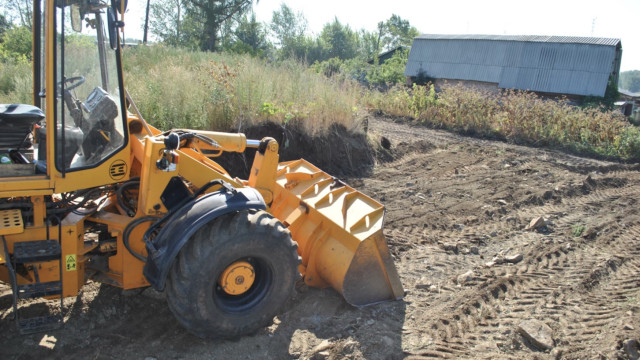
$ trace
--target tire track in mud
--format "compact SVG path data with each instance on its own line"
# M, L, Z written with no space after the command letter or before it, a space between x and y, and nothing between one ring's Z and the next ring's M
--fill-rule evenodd
M639 190L638 187L632 187L618 188L614 187L594 192L578 197L573 197L568 201L572 201L572 206L568 207L566 204L548 204L535 208L524 208L515 212L515 216L523 217L527 216L531 217L536 216L542 216L546 214L560 214L568 212L568 211L589 206L598 206L602 204L608 204L621 198L637 194Z
M608 245L613 249L613 254L607 254L607 260L599 263L582 280L580 288L587 290L572 298L573 311L564 318L566 331L562 336L570 339L566 343L568 349L571 354L570 358L587 358L608 353L614 353L629 334L625 334L624 325L634 323L634 316L624 310L632 308L629 299L636 299L640 294L640 245L638 241L640 234L640 225L636 224L629 228L622 229L612 235L612 241ZM606 334L616 337L617 341L612 343L600 335ZM594 344L589 348L582 345L586 343ZM593 348L602 349L602 352L593 352Z
M555 271L550 269L550 263L554 268L558 266L557 262L549 263L548 258L560 257L554 252L541 254L528 266L521 267L515 274L510 274L508 270L500 269L494 269L483 271L479 278L483 281L473 288L460 292L448 307L455 307L451 309L445 309L438 319L431 322L429 334L439 346L433 346L413 354L417 355L438 357L461 356L470 356L474 353L468 351L477 347L479 342L505 344L516 325L517 320L521 318L518 314L529 310L550 294L558 286L557 282L549 282L550 275ZM509 312L504 313L505 308L510 308ZM530 253L526 256L535 255Z
M619 305L638 294L640 267L639 255L640 249L636 244L626 261L609 255L590 252L588 247L575 250L561 244L549 249L535 249L525 255L530 261L513 269L507 268L485 270L479 278L483 281L472 290L463 292L449 303L458 304L457 308L443 314L425 326L428 334L434 341L424 349L407 353L429 357L446 357L473 356L472 350L480 343L495 343L497 348L492 351L501 356L524 349L524 345L514 336L518 322L530 318L529 314L538 319L557 323L566 329L559 336L561 344L582 346L604 331L608 331L610 322L618 317ZM615 248L625 248L633 245L640 233L640 226L636 225L633 229L619 236ZM601 292L595 293L591 290L603 283ZM574 293L581 290L580 298L576 299ZM575 357L580 358L580 353L574 350ZM595 277L598 283L592 283ZM594 354L582 354L589 357Z
M421 156L443 159L451 144L462 143L490 147L477 155L467 148L456 148L453 153L465 159L450 162L436 171L440 178L421 184L433 193L452 187L449 197L460 188L472 192L483 191L475 182L487 176L489 186L502 174L505 182L528 185L532 190L523 192L504 208L468 204L479 197L459 199L464 205L448 203L420 213L416 221L428 219L426 215L440 213L446 219L434 225L410 221L416 214L409 211L389 220L390 227L385 232L394 253L396 243L402 248L394 254L399 260L405 286L409 288L407 315L403 329L403 350L405 355L429 358L524 358L540 352L517 332L518 323L527 319L537 319L552 327L556 348L555 357L580 358L609 357L618 351L624 339L640 335L638 330L624 330L624 324L632 324L640 308L640 219L637 203L640 192L640 169L638 165L618 164L539 149L473 139L462 140L455 135L442 135L429 130L427 136L415 128L399 137L406 141L433 141L440 149L431 150ZM419 172L416 166L435 168L433 161L412 153L387 166L386 178L392 178L400 171ZM483 264L505 247L522 254L524 260L517 264L502 264L488 267ZM553 221L540 233L523 230L529 221L538 216L550 217ZM565 185L536 201L527 200L522 194L540 194L560 182ZM457 285L456 276L470 268L474 278ZM505 150L492 159L481 158L492 154L491 148ZM471 246L479 247L481 256L465 252ZM471 214L478 218L477 222L463 223ZM388 208L402 209L403 203L392 203ZM515 167L494 167L502 161ZM548 181L546 171L553 172ZM447 220L464 226L448 224Z
M529 313L540 320L548 319L565 324L567 331L559 335L563 344L581 344L589 341L604 330L611 321L617 317L618 303L637 293L640 269L637 256L638 250L636 245L635 253L636 257L624 262L601 254L590 253L580 250L574 251L562 244L546 251L535 250L524 255L532 261L513 269L508 268L485 270L479 278L486 281L475 291L462 293L453 303L461 304L458 309L438 318L431 326L431 335L438 340L424 352L412 353L416 355L442 357L473 356L469 349L474 349L480 342L496 344L495 352L501 355L521 349L521 344L508 348L514 341L515 329L519 321L529 318ZM575 303L567 299L573 292L582 288L587 290L584 285L593 279L595 273L600 282L603 277L608 277L603 296L589 292ZM620 236L620 247L630 246L637 235ZM592 283L591 288L598 285Z

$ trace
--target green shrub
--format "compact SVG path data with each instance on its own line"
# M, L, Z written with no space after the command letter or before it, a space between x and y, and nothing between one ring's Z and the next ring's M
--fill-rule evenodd
M32 33L27 27L22 26L18 27L13 27L9 29L3 34L0 43L0 61L3 62L10 60L19 61L24 61L31 60L32 46Z
M335 57L321 62L316 61L311 67L312 70L327 77L330 77L342 73L343 62L339 57Z
M628 126L619 134L618 134L614 142L614 153L620 154L621 157L635 160L636 161L640 161L640 128L633 126Z
M372 84L390 84L392 85L405 83L405 78L404 73L408 60L409 51L402 49L395 52L393 56L382 64L373 67L366 77L367 81Z

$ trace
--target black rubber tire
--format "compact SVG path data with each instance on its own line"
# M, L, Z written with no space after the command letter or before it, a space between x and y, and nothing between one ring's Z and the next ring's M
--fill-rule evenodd
M166 288L169 307L180 323L190 332L202 338L234 338L252 333L268 325L280 311L290 297L300 276L298 269L300 259L297 253L297 244L291 238L290 232L273 216L262 210L245 210L224 215L199 229L179 253L169 273ZM224 293L217 284L218 277L226 267L238 260L250 261L255 270L255 279L250 289L243 294L235 296Z

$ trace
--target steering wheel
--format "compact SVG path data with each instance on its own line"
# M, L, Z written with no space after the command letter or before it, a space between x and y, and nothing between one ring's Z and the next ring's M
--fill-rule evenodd
M71 90L81 85L85 82L85 77L81 75L73 77L69 78L66 78L56 84L56 97L59 98L63 96L62 92L63 84L70 84L64 88L67 90ZM41 97L46 97L46 89L43 88L38 95Z
M63 85L64 84L69 84L63 89L67 90L71 90L81 85L85 82L85 77L81 75L80 76L76 76L68 78L66 78L63 80L57 83L58 90L62 91Z
M76 77L67 78L57 83L57 93L61 94L74 122L77 127L81 127L84 119L80 101L76 99L71 90L81 85L85 82L85 77L81 75ZM62 89L64 84L68 84L64 89L64 93L62 93Z

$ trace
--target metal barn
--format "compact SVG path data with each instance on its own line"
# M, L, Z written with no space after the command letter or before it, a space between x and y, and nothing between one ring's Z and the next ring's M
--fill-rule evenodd
M604 96L609 79L618 84L622 51L620 39L606 38L549 36L451 35L436 35L424 34L414 38L405 73L408 78L415 78L421 75L429 78L480 82L496 84L498 88L528 90L543 93L588 96L586 95Z

